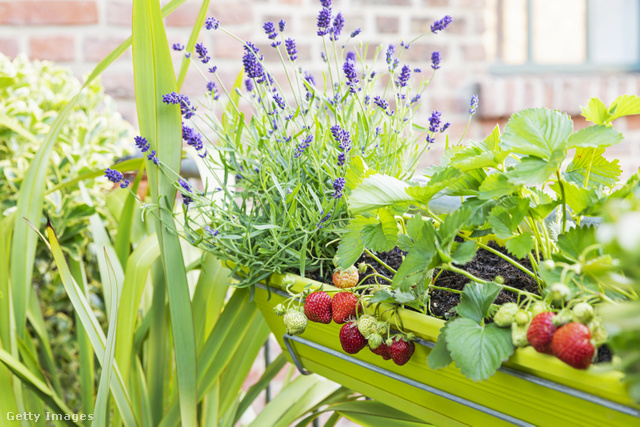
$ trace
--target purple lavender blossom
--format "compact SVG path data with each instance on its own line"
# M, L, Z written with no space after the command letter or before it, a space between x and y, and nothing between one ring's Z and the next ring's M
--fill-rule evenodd
M431 64L432 69L436 70L440 68L441 56L439 51L434 51L431 56L432 66Z
M331 0L320 0L321 5L325 8L330 8L332 4Z
M182 137L185 142L190 146L192 146L195 150L199 151L203 149L202 135L192 128L183 123L182 132Z
M338 166L342 166L345 164L346 160L346 156L344 152L342 153L340 153L337 157L337 164Z
M151 161L156 165L159 165L159 160L156 154L156 152L157 151L153 150L147 155L147 159Z
M395 46L392 44L390 44L387 49L386 52L386 60L387 64L392 64L393 60L393 55L395 51Z
M345 21L341 13L338 13L334 19L331 31L330 30L331 34L330 39L333 40L338 40L339 37L344 26Z
M333 195L334 199L338 199L342 197L343 196L343 192L346 182L345 178L341 177L339 177L334 181L333 186L333 187L335 191Z
M128 187L130 183L131 182L127 179L124 179L120 185L120 189L121 188L123 189Z
M309 134L300 142L294 151L294 158L299 158L310 145L310 144L313 140L313 135Z
M171 104L180 105L181 111L182 116L186 119L190 119L194 115L197 108L191 105L189 98L185 95L176 93L177 92L172 92L167 94L163 95L163 102L167 104Z
M265 34L267 34L268 38L272 40L276 38L278 34L275 27L274 23L270 21L267 21L263 26L264 31L265 29Z
M143 154L144 153L149 150L150 146L146 138L145 138L141 136L136 136L134 139L136 145L140 150Z
M352 38L353 38L360 34L361 32L361 28L359 28L355 30L350 34L351 39Z
M320 217L321 217L320 221L317 224L317 228L322 228L324 223L330 219L331 218L331 214L326 214L324 217L324 211L323 209L320 213Z
M409 82L411 71L409 67L410 66L404 65L402 68L400 75L396 83L399 87L406 87L408 80Z
M319 36L323 36L328 34L331 30L331 7L324 7L319 13L317 20L317 25L318 29L317 34Z
M431 25L431 29L432 33L436 33L445 29L453 22L453 18L451 16L447 15L441 19L436 21Z
M437 133L440 126L441 120L441 115L442 113L440 111L434 110L431 115L429 119L430 126L428 130L433 133Z
M118 183L119 182L123 179L123 175L119 171L108 168L105 171L105 177L110 181L114 183Z
M214 237L218 235L219 233L220 232L216 229L211 229L210 226L206 225L205 227L205 231L209 234Z
M217 69L217 66L213 66L208 69L208 72L213 74L216 73Z
M281 110L284 110L286 106L284 99L277 93L273 93L273 98L277 105Z
M420 73L423 71L419 68L414 68L413 72L416 73Z
M246 42L246 45L244 46L245 52L243 56L243 63L245 71L248 77L252 79L260 79L259 82L264 81L265 74L261 62L263 55L258 56L259 49L251 42Z
M200 59L203 64L205 64L209 62L211 58L208 56L208 52L206 48L203 43L196 43L195 48L195 50L198 55L198 59Z
M410 101L410 104L413 104L417 102L421 99L421 95L420 94L416 94Z
M254 88L253 81L250 79L246 79L245 82L245 87L248 92L252 92Z
M180 51L184 50L185 46L184 45L179 43L176 43L172 45L172 49L175 51Z
M208 30L215 30L219 28L219 24L220 24L219 20L216 19L212 17L208 17L205 21L205 28Z
M441 133L445 131L449 128L451 124L450 122L446 122L442 127L440 130Z
M379 96L375 96L374 99L374 104L385 111L387 111L389 107L389 105L387 101L383 99Z
M290 60L294 62L297 58L297 54L298 52L296 47L296 43L294 39L289 38L285 40L285 44L286 50Z
M471 100L470 107L469 111L468 111L470 115L474 115L476 111L479 104L479 98L477 94L475 96L474 94Z
M357 57L356 52L352 51L349 51L346 55L346 60L349 60L354 62L355 64L357 60Z
M347 83L346 83L349 88L350 93L354 94L358 91L356 89L359 82L358 77L355 66L355 62L347 58L343 66L343 70L345 74L346 80L347 78Z
M219 99L220 93L219 95L216 84L213 82L211 81L207 83L207 90L212 96L214 101Z
M190 185L187 181L182 178L180 178L178 182L182 189L189 193L193 193L192 192ZM193 199L189 196L182 194L183 202L188 208L188 205L193 202Z
M279 30L280 32L284 32L285 28L286 20L285 22L282 18L279 22Z

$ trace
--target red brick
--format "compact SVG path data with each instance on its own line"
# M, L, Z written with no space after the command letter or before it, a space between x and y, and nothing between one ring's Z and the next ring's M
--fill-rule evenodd
M178 27L193 27L195 23L200 9L199 4L186 2L188 3L183 4L170 15L165 18L165 22L167 26Z
M376 27L379 33L397 33L399 28L399 18L395 17L378 16L376 19Z
M102 74L102 82L105 89L105 92L114 98L119 99L133 99L135 96L134 81L132 69L129 67L122 68L113 66L106 69Z
M0 38L0 53L1 53L8 57L13 58L18 55L19 51L18 41L16 39L8 38Z
M426 7L444 7L448 6L449 2L448 0L422 0L422 5Z
M416 42L412 44L408 50L403 53L403 59L407 59L411 61L418 61L417 66L424 68L430 67L431 61L431 56L434 51L439 51L441 54L441 66L448 62L448 49L436 44Z
M478 62L486 60L486 57L484 45L480 44L473 45L467 45L462 47L463 51L464 59L466 61L474 62Z
M99 37L86 37L83 41L83 54L84 60L88 61L97 62L101 60L109 54L123 42L125 38L119 38L111 37L107 38ZM130 49L121 56L123 57L130 57Z
M633 116L628 116L625 118L627 125L627 129L630 130L636 130L640 129L640 115L631 115Z
M98 15L96 1L11 1L9 2L0 2L0 24L7 25L73 25L92 24L98 22Z
M35 59L58 61L62 62L75 60L75 42L72 36L38 36L36 37L32 37L29 42L30 48L30 58Z
M112 25L120 26L124 26L131 27L132 23L132 2L125 3L109 1L107 11L107 22Z
M225 58L236 59L240 59L243 54L243 46L239 41L225 33L220 31L216 31L213 38L213 47L211 56L215 59ZM242 39L247 41L249 34L244 34L235 34Z
M253 6L251 2L241 1L237 2L211 2L214 3L209 9L210 15L221 21L221 25L226 26L236 24L252 23L253 17Z

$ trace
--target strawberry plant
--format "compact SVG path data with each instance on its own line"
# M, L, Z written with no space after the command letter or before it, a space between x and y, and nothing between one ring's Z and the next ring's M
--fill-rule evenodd
M604 158L606 148L620 142L623 137L610 123L616 118L640 112L640 98L626 95L618 98L608 110L598 99L591 99L582 113L592 125L576 131L569 115L543 108L528 109L512 115L502 132L497 126L483 141L448 146L440 164L426 169L425 180L403 180L381 173L361 158L354 158L347 174L346 188L348 207L354 216L344 230L335 260L339 268L345 268L357 262L365 251L370 256L396 248L405 254L399 269L388 268L393 278L369 299L370 303L385 302L413 308L427 314L431 292L447 289L437 285L437 279L444 270L464 276L469 282L462 291L449 290L460 294L460 301L442 330L436 347L429 357L429 367L438 368L454 363L471 379L487 379L519 347L534 343L538 351L551 352L552 333L543 339L540 311L558 312L557 327L574 319L591 334L599 321L593 322L593 305L636 297L633 293L619 287L607 286L598 273L616 262L596 241L596 228L588 222L590 216L598 215L607 200L627 197L637 185L637 175L620 187L617 181L621 171L617 161ZM462 268L474 258L479 248L498 256L535 280L538 289L534 292L506 285L500 275L486 281ZM430 202L444 195L460 197L460 208L439 216L431 209ZM509 307L499 310L494 301L501 292L510 292L516 299ZM584 356L579 361L569 359L569 365L583 368L589 365L594 352L571 348ZM492 240L506 249L504 253L489 245ZM534 314L538 314L532 329L530 324Z

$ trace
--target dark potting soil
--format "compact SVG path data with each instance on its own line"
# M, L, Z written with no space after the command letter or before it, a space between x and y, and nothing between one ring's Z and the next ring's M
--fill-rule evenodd
M460 268L484 280L493 280L498 276L502 276L505 285L540 295L536 280L512 264L495 254L483 249L479 249L472 261ZM460 294L436 289L432 289L430 293L430 315L445 319L450 315L450 311L460 302ZM461 290L471 280L461 274L445 270L435 270L434 275L437 279L434 284L439 287ZM375 253L377 258L395 270L399 268L403 260L401 251L397 248L388 252ZM370 265L380 274L392 280L393 275L386 267L366 253L363 254L355 265L364 262ZM505 249L492 242L488 246L514 260L527 269L531 271L532 267L528 259L518 259L509 255ZM502 290L494 302L499 305L509 302L517 302L517 295L513 292ZM603 344L598 350L597 357L595 363L607 362L611 361L612 355L610 348ZM317 270L306 275L311 279L327 283L332 283L331 271L327 271L323 278ZM375 284L375 278L369 278L362 284ZM370 268L362 277L372 273ZM386 282L382 279L378 279L382 283Z

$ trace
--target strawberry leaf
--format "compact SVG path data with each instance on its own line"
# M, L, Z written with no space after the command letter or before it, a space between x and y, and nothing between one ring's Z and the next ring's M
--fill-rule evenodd
M445 338L447 346L453 360L464 375L475 381L484 380L493 375L500 366L502 362L507 360L515 350L511 340L511 333L509 329L499 327L493 323L483 326L467 318L457 318L448 325Z
M542 184L547 181L560 165L566 156L566 151L558 150L550 154L548 159L532 156L528 156L521 159L522 160L506 173L509 182L518 185L527 185L529 186Z
M607 121L610 122L616 119L624 116L631 115L640 114L640 97L633 95L621 95L613 102L608 111L608 113L610 116Z
M394 276L392 284L393 287L402 291L407 291L419 281L424 279L429 270L434 267L431 264L436 254L435 245L435 238L436 232L432 222L425 222L422 227L421 236L414 240L414 244Z
M599 195L595 188L587 189L578 187L574 184L570 182L564 182L563 184L565 195L565 199L567 204L576 214L580 214L590 206L596 203L599 199ZM557 182L549 186L558 194L561 201L562 193L562 188Z
M406 189L406 193L413 197L418 202L422 204L427 205L432 198L438 193L457 181L462 175L461 171L453 167L449 167L433 175L426 186L413 186Z
M447 322L441 329L437 341L435 345L429 354L427 358L427 363L430 369L439 369L444 368L450 365L453 361L450 353L446 345L446 340L445 338L447 326L449 322Z
M533 234L530 232L526 232L509 239L506 243L506 247L509 252L514 255L518 258L523 258L530 254L534 247L534 243Z
M582 114L587 120L592 122L595 124L604 124L608 122L610 116L604 103L600 99L596 98L591 98L588 102L586 107L582 107Z
M461 295L460 303L457 305L456 310L459 315L475 322L480 323L487 315L491 305L501 290L501 287L491 281L487 283L470 283L466 284Z
M623 140L623 135L611 127L603 125L593 125L572 134L567 143L567 148L584 147L607 147L616 144Z
M487 177L480 186L478 196L480 199L487 200L498 198L505 195L508 195L515 191L519 186L509 181L506 175L501 173L495 173Z
M368 218L358 214L356 217L352 219L346 228L347 232L342 237L335 257L338 267L345 269L351 266L358 260L364 249L364 244L361 233L364 227L370 225L375 225L377 221L375 218Z
M464 265L471 261L474 257L476 253L477 249L475 242L476 241L470 240L459 244L455 241L453 248L454 248L453 252L451 256L452 262L459 265Z
M348 199L349 208L355 214L375 211L381 208L388 207L392 207L395 213L404 213L408 208L411 198L407 193L408 184L396 178L390 176L379 174L374 174L363 179L361 183L352 191L351 195Z
M364 246L376 252L385 252L391 250L396 246L398 231L397 224L394 215L387 209L378 209L378 220L374 223L369 223L363 226L361 233L361 236Z
M501 141L501 149L524 155L533 156L546 160L550 160L554 152L567 150L567 141L573 132L573 122L567 114L545 108L531 108L512 115L506 126Z
M564 174L564 178L580 187L593 188L593 187L604 186L610 187L617 183L621 172L618 159L609 161L602 156L606 148L577 148L572 161L568 166Z
M572 261L577 262L579 257L585 249L597 243L595 232L595 227L591 226L586 227L576 227L559 236L557 244L563 255ZM594 256L598 255L598 251L592 251L590 255Z

